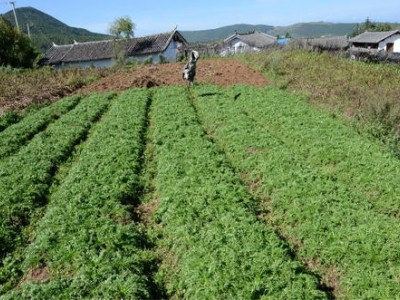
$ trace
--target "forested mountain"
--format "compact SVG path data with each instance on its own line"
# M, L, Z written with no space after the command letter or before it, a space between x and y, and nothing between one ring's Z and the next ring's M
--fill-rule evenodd
M64 44L73 43L74 40L80 42L106 39L111 38L107 35L90 32L86 29L71 27L52 17L32 7L24 7L22 8L17 8L16 11L20 28L23 32L27 33L28 31L27 26L29 25L32 40L38 49L43 52L50 48L53 42L57 44ZM15 26L15 22L13 12L10 11L2 16Z

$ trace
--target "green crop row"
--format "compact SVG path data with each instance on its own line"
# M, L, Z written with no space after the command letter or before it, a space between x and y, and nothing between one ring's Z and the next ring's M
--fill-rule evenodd
M368 195L363 201L367 201L376 211L400 218L399 200L400 196L400 163L398 159L393 158L389 152L382 151L379 145L372 142L366 138L355 133L352 127L332 115L318 111L296 97L283 101L287 96L286 92L278 91L255 92L253 88L238 88L245 99L251 99L252 106L246 107L245 111L263 126L267 126L275 131L280 131L280 138L287 144L293 144L293 150L314 166L325 170L329 169L330 175L351 186L353 190L357 189L361 193ZM264 101L267 96L269 101Z
M319 272L338 298L365 299L390 299L400 294L400 252L397 247L400 236L400 225L397 218L381 213L387 200L394 209L399 196L390 192L398 189L399 163L380 151L379 147L359 135L334 116L320 112L296 97L275 89L256 89L242 86L226 89L209 86L196 89L195 104L206 131L211 133L253 193L264 199L266 209L270 211L267 217L269 223L277 227L298 252L300 256ZM385 171L380 171L379 166Z
M73 108L79 103L80 98L79 96L75 96L57 102L34 113L29 115L18 123L9 127L0 133L0 160L5 157L14 153L22 146L26 143L36 134L45 128L50 123L59 118Z
M66 299L77 298L110 299L136 298L141 299L149 297L148 280L145 275L143 255L141 250L145 241L129 212L136 203L139 185L139 173L141 156L143 149L143 135L146 124L146 112L149 101L147 90L134 90L122 94L115 99L109 111L95 127L80 154L79 158L50 199L46 213L37 226L35 238L26 251L25 259L22 265L24 277L21 285L4 299L27 298L47 299L51 298ZM31 276L39 272L46 273L46 279L36 279Z
M255 215L258 204L249 194L212 140L205 135L198 121L194 110L185 94L184 88L176 88L158 89L155 94L151 113L154 130L154 150L157 167L157 175L155 181L156 192L159 197L159 206L155 216L161 224L162 235L159 246L167 252L164 263L159 274L166 284L169 296L187 299L248 299L264 297L270 299L317 299L327 297L319 290L316 277L305 272L303 265L292 258L286 246L274 231L258 221Z
M44 131L36 135L26 147L22 147L16 154L5 159L0 162L0 259L12 250L20 241L19 231L26 226L37 208L46 204L48 191L54 174L61 163L67 159L74 147L87 133L94 121L98 119L108 106L110 102L110 96L90 96L83 101L71 111L52 124Z
M10 126L18 122L22 119L22 116L17 112L10 110L8 110L0 116L0 132L1 132Z

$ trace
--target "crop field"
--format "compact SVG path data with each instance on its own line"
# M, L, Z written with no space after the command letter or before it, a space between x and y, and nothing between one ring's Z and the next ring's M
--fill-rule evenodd
M148 89L136 88L117 93L70 96L3 126L0 137L0 299L166 299L394 299L400 295L400 161L378 142L358 132L341 117L318 109L297 96L275 88L244 85L223 86L199 84L192 88L173 86Z

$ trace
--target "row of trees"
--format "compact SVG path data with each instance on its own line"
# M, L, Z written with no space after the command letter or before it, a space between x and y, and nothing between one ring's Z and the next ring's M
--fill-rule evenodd
M390 31L394 29L392 24L388 23L379 23L371 21L368 17L364 23L358 24L357 24L352 33L350 36L353 37L358 35L366 31L373 32L375 32Z

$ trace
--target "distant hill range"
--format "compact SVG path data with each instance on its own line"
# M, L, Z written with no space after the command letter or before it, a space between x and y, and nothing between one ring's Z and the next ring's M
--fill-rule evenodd
M86 29L71 27L54 18L51 16L31 7L26 7L22 8L17 8L16 12L20 29L27 34L28 30L27 25L29 25L33 43L37 46L38 49L44 52L51 47L53 42L57 44L66 44L73 43L74 40L79 42L99 40L109 39L110 36L103 34L94 33L87 30ZM15 20L12 10L3 15L3 17L15 26Z
M339 36L352 33L357 23L336 23L315 22L311 23L301 23L288 26L278 26L276 27L268 25L258 25L240 24L222 27L216 29L196 31L180 31L189 42L206 42L224 39L236 32L241 33L246 33L254 30L266 33L275 36L284 36L288 34L292 37L309 37L309 38L325 36Z
M289 26L253 25L245 24L239 24L221 27L216 29L192 31L180 31L189 43L204 43L223 40L236 32L241 33L247 33L254 30L266 33L275 36L284 36L288 34L293 37L305 37L340 36L352 33L357 23L338 23L314 22L312 23L300 23ZM19 25L22 31L27 32L27 25L29 25L33 43L43 52L50 48L53 42L57 44L68 44L74 41L80 42L109 39L109 35L94 33L82 28L71 27L54 18L32 7L16 8ZM15 26L15 24L13 12L11 10L2 16ZM398 28L400 24L392 24Z

